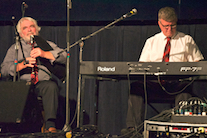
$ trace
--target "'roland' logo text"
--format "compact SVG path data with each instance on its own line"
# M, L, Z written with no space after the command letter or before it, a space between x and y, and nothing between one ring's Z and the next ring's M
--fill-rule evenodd
M115 67L104 67L98 66L97 69L97 71L106 72L115 72Z

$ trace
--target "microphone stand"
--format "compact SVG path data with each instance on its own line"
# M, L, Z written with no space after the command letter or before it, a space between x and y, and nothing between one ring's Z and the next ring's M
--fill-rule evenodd
M75 44L70 45L70 49L71 48L76 45L79 44L80 46L79 61L79 65L81 65L82 61L82 53L83 45L84 45L83 41L88 39L93 36L106 29L118 22L124 19L133 15L134 14L136 14L136 12L128 15L126 14L122 16L106 26L105 26L91 34L85 37L83 37L79 40L74 43ZM83 89L85 88L80 86L82 86L81 83L83 84L86 82L82 81L82 75L80 73L80 69L79 71L78 86L78 90L77 105L77 128L83 125L82 124L83 119L81 111L81 107L83 103L81 100L81 95L83 95L83 92L82 93L81 90L83 91Z
M24 5L27 3L23 2L21 7L22 11L22 17L24 17L25 13L25 9L28 8Z
M69 40L70 36L69 32L70 34L69 30L70 30L69 12L72 7L72 5L71 0L67 0L67 61L66 66L67 64L66 71L66 119L65 124L63 128L63 131L70 131L71 129L70 125L69 124L70 116L70 112L69 107L70 109L69 102L69 79L70 79L69 75L70 71L69 73L70 66L69 68L70 64L69 58L70 56L70 47L69 47L70 45Z
M16 70L18 62L18 54L19 44L21 46L20 36L19 35L17 31L16 25L14 21L15 17L13 15L12 20L15 32L16 37L15 38L15 58L14 65L15 63L14 70L13 82L16 82L16 75L17 77L16 72L17 74ZM25 12L25 8L27 7L24 6L25 2L23 2L21 7L22 11L22 17L24 17ZM18 81L20 81L19 76L19 71L18 74ZM23 52L23 56L24 58L24 54Z
M19 38L16 34L16 40L15 44L16 42L15 47L15 58L14 65L15 63L14 70L13 82L16 82L16 70L18 62L18 51L19 45L18 40L19 42Z
M19 36L17 32L17 30L15 26L16 26L14 22L15 17L12 17L12 20L15 32L16 37L14 38L16 39L15 42L15 58L14 63L15 67L14 65L14 71L13 82L16 82L16 70L18 62L18 56L19 42L20 37Z

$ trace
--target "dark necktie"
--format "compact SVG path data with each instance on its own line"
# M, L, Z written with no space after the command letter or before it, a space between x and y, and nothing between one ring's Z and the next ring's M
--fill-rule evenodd
M161 61L165 62L169 62L169 56L171 44L170 46L170 39L172 38L168 37L167 38L167 44L166 44L163 56L163 60Z
M38 81L38 70L37 63L35 63L33 69L32 67L31 78L31 82L32 84L36 84ZM34 43L30 45L32 45L32 51L34 48Z

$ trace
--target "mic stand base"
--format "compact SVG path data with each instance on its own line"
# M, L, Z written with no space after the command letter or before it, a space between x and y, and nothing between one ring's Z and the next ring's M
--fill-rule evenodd
M65 124L62 130L65 132L68 132L72 130L69 124Z

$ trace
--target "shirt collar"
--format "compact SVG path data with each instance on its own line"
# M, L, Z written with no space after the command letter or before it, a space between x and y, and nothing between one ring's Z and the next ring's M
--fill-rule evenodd
M164 32L160 33L163 34L161 36L163 40L164 40L168 38L162 33ZM174 39L178 33L177 30L176 33L170 38L173 39Z
M23 39L21 37L21 40L22 44L29 45L32 47L31 43L27 42ZM35 41L34 46L37 46L36 42Z

